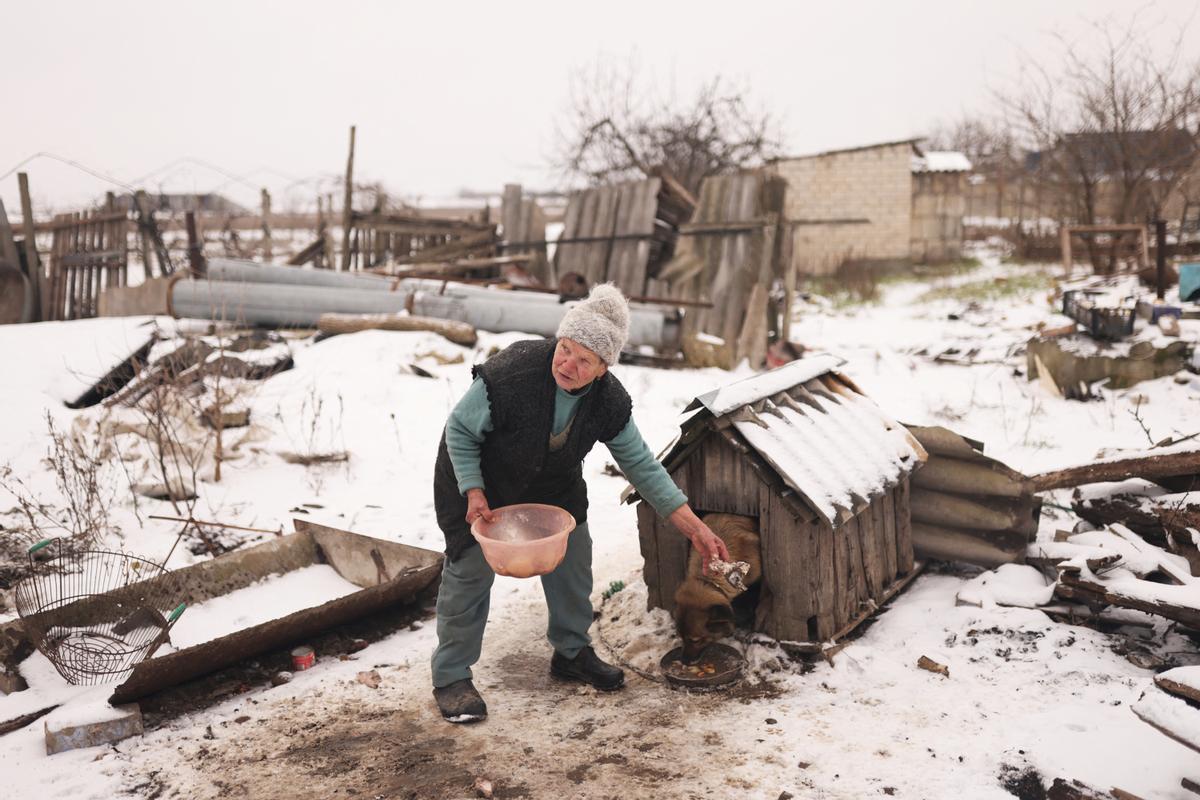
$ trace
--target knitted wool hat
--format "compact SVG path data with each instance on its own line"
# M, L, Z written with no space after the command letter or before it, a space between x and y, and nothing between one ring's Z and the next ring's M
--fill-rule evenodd
M619 289L612 282L594 286L587 298L574 305L564 316L557 330L557 337L570 339L592 350L609 366L615 365L628 336L630 320L628 302Z

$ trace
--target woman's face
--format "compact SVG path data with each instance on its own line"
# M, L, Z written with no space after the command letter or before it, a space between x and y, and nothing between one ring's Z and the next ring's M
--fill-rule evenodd
M563 338L558 340L552 360L552 373L557 385L565 391L576 391L607 372L607 364L593 351L570 339Z

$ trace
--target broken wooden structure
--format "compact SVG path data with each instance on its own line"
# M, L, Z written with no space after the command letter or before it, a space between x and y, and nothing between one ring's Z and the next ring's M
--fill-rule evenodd
M680 229L692 216L695 200L686 189L668 175L643 180L603 186L577 192L570 197L564 216L564 227L556 245L551 278L556 282L571 274L581 276L587 288L603 282L613 282L630 298L662 296L655 280L659 271L672 255Z
M129 220L126 212L112 209L110 201L109 207L97 210L55 215L52 224L52 241L48 270L48 288L43 316L44 320L70 320L97 316L100 293L106 289L124 287L128 280L128 248Z
M429 601L437 593L443 554L296 519L296 533L277 538L169 573L169 577L180 585L189 606L242 589L272 575L289 572L315 564L326 564L334 568L342 578L362 588L357 592L192 646L140 662L115 690L109 703L127 703L251 657L296 643L325 630L401 604ZM0 626L0 662L10 673L32 651L20 620Z
M1147 542L1123 525L1113 524L1107 530L1116 537L1115 543L1101 544L1057 564L1059 575L1055 591L1058 596L1084 603L1095 610L1112 605L1157 615L1174 621L1200 634L1200 579L1192 575L1187 561Z
M445 260L449 258L492 252L498 239L494 224L456 219L447 219L383 211L361 212L353 211L350 216L349 251L347 262L350 270L364 270L386 265L398 265Z
M911 506L913 545L917 557L970 563L991 568L1001 564L1023 562L1028 544L1036 537L1042 501L1034 495L1030 482L1024 475L983 454L983 443L963 437L943 427L908 426L909 430L929 454L926 463L912 478Z
M831 356L813 356L732 384L698 398L687 407L695 413L683 424L680 436L660 460L698 513L721 512L757 517L760 534L763 576L754 615L754 628L801 651L821 651L822 644L844 637L905 585L916 574L909 509L910 476L927 457L923 447L899 424L893 421L836 369L842 362ZM650 606L673 610L675 589L685 580L689 543L644 501L638 503L639 537ZM631 488L627 502L641 500Z
M522 256L526 271L544 287L553 287L556 283L547 258L546 229L546 216L535 197L524 197L522 186L518 184L507 184L504 188L500 213L503 239L497 246L498 254L505 257Z
M683 336L684 352L690 363L731 368L744 359L755 369L764 363L769 330L775 327L775 315L768 293L775 278L787 278L783 265L790 265L790 225L780 225L786 182L761 170L705 178L692 222L680 228L680 238L674 258L661 269L648 286L656 295L707 304L689 309L684 321ZM784 319L791 313L788 309L782 309Z

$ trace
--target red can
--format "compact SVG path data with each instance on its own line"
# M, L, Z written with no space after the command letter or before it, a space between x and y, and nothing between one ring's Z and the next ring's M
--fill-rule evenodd
M315 662L315 653L312 647L308 646L301 646L292 650L291 654L294 671L303 671L313 666Z

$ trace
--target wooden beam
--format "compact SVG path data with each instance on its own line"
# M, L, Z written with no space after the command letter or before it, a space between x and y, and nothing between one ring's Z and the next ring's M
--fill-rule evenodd
M1078 486L1092 483L1124 481L1134 477L1152 480L1160 478L1200 473L1200 448L1193 451L1162 454L1149 453L1137 457L1086 464L1034 475L1030 479L1033 492L1042 492L1054 489Z
M45 305L48 298L43 298L43 271L38 257L31 199L27 174L20 171L18 178L24 233L24 246L26 258L26 267L33 294L34 321L39 321L46 318L48 310Z
M349 148L345 178L343 211L342 218L343 237L340 270L348 271L350 267L350 249L353 215L352 201L353 197L353 167L356 131L355 126L351 126Z
M15 268L20 269L21 262L11 227L2 199L0 199L0 258L6 260Z

